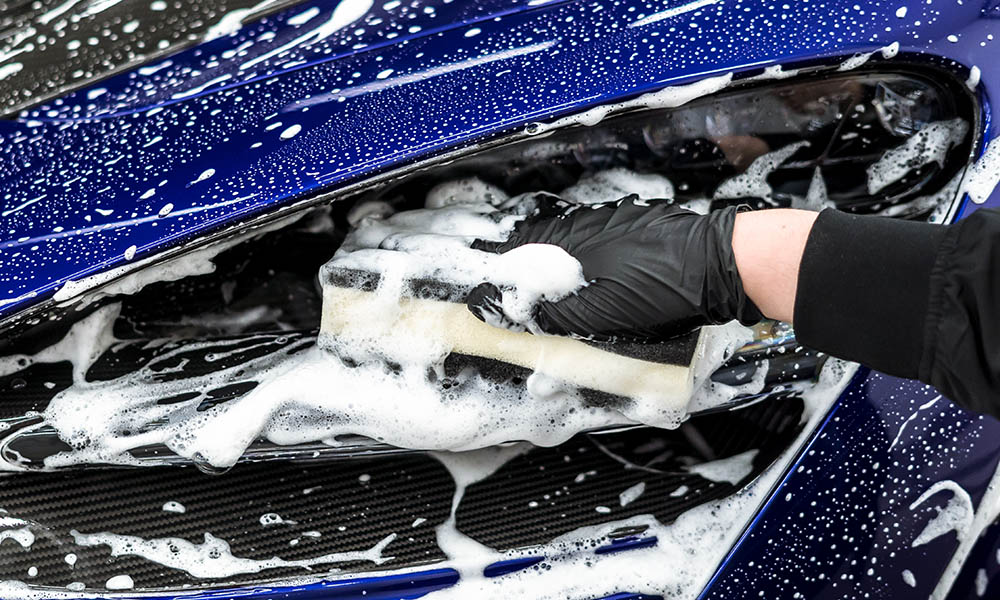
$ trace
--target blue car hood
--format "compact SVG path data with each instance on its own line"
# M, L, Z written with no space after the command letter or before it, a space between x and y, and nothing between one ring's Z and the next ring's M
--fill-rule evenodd
M581 1L507 0L372 3L368 0L319 0L302 4L160 62L131 71L0 122L0 316L10 316L51 297L68 282L136 264L140 260L229 229L372 176L447 151L469 147L532 123L672 85L730 72L758 72L771 62L834 61L899 43L903 54L960 50L946 38L998 8L981 2L956 5L945 11L912 1L907 19L846 0L819 7L805 2L746 12L739 2L708 0L608 4Z

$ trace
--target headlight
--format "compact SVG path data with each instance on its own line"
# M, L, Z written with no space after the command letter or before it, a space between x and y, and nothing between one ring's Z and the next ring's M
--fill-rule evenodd
M555 132L541 140L522 142L485 156L474 157L451 167L447 176L477 175L514 194L541 189L558 192L589 173L618 168L664 176L672 183L678 202L710 202L713 208L737 202L760 206L820 208L823 204L858 213L878 213L888 210L896 216L928 216L934 207L920 198L941 190L968 161L974 137L975 110L969 92L954 81L912 73L830 75L821 79L784 81L734 89L675 108L622 115L590 128L572 128ZM879 163L892 150L896 153L885 160L897 168L889 169Z

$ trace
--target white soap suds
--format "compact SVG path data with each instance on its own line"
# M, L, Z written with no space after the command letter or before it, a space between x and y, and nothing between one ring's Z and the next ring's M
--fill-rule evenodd
M593 126L599 123L608 115L625 110L635 109L671 108L680 106L697 98L712 94L728 87L732 83L733 74L729 73L720 76L705 78L691 84L668 87L658 91L646 94L632 100L599 106L581 113L562 118L550 123L532 123L527 126L526 132L532 135L537 135L553 130L574 125Z
M305 47L327 38L367 14L374 4L374 0L343 0L338 3L327 21L295 38L289 42L251 59L240 65L240 70L247 70L281 55L298 47Z
M766 365L746 384L735 388L712 382L708 376L753 335L738 323L704 328L694 367L669 386L639 386L649 377L626 381L631 402L606 408L589 403L580 389L552 376L546 369L555 358L526 365L534 371L525 384L488 379L473 370L462 373L442 387L443 361L452 351L438 332L396 328L404 282L414 278L437 278L470 288L487 280L501 287L500 312L509 323L535 332L534 309L541 300L556 301L586 284L579 263L556 245L530 244L500 255L469 249L471 239L504 240L522 216L494 208L498 191L466 182L478 195L478 203L448 204L458 193L439 187L434 195L444 207L363 217L322 272L321 282L330 270L357 269L380 273L380 284L367 301L324 306L324 328L316 345L306 337L242 363L184 379L159 378L147 367L112 380L87 381L81 376L52 399L44 413L44 425L54 428L71 449L45 458L47 468L88 463L136 464L129 449L158 444L205 467L223 468L233 465L256 439L284 445L321 441L337 446L337 437L352 433L398 447L437 450L467 450L520 440L548 446L560 443L579 432L613 425L644 424L675 429L694 411L721 406L739 394L756 393L763 387ZM212 272L216 253L242 240L236 239L127 275L90 295L132 294L148 283ZM115 340L110 332L116 309L107 307L76 324L64 340L45 353L67 355L79 375ZM205 393L244 378L250 371L259 384L243 396L200 411ZM165 352L158 364L198 348L197 343ZM161 399L197 390L200 396L162 405ZM73 291L89 290L114 278L112 272ZM334 334L326 326L328 314L345 322ZM24 368L17 360L1 359L0 368ZM261 336L260 344L273 345L273 336ZM610 373L600 373L601 383L615 379ZM479 325L462 305L458 312ZM80 351L66 346L82 341Z
M115 342L111 329L114 321L119 313L119 305L115 304L102 307L75 324L61 340L33 354L17 354L0 357L0 376L6 376L35 364L68 361L73 365L73 382L84 382L86 370Z
M694 391L686 410L691 413L701 412L726 405L739 396L757 394L763 390L768 369L768 361L764 360L758 366L753 376L747 383L737 386L732 386L713 381L711 376L718 367L723 364L740 348L754 339L753 331L737 322L733 321L727 324L702 328L703 343L697 352L694 363L693 384Z
M132 578L128 575L117 575L107 580L104 587L109 590L128 590L134 588L134 583Z
M598 172L582 178L576 183L560 192L560 196L569 201L580 204L594 204L614 201L632 194L638 195L640 199L672 199L674 195L674 187L668 179L658 174L640 174L621 167Z
M175 501L167 501L162 507L162 511L167 512L182 514L186 513L186 507L180 503Z
M943 169L949 151L964 140L968 132L968 124L962 119L958 118L947 121L932 122L906 140L899 146L889 150L877 161L868 167L868 192L873 195L902 178L912 170L935 162Z
M698 10L719 2L721 0L692 0L694 1L685 2L675 7L640 18L629 24L629 28L639 27L669 19L690 12Z
M916 587L916 579L913 573L907 569L902 570L902 578L905 583L911 587Z
M685 485L681 485L676 489L672 492L670 494L671 497L680 497L684 495L689 491L689 487Z
M357 561L364 561L379 565L392 558L383 555L384 550L395 538L396 534L390 534L368 550L325 554L312 558L296 560L286 560L278 557L262 560L243 558L232 555L229 543L206 532L202 544L194 544L182 538L164 538L144 539L139 537L110 533L82 534L74 530L71 534L78 546L108 546L112 557L137 556L169 568L183 571L194 577L202 579L214 579L284 567L310 569L315 566Z
M686 467L687 471L714 482L724 482L736 485L753 472L753 462L759 451L754 449L727 458Z
M639 498L645 492L646 486L645 482L641 482L630 487L619 494L619 500L620 506L624 507L630 504Z
M292 138L296 136L301 130L302 126L298 124L293 124L282 131L279 137L282 140L287 140Z
M838 72L850 71L858 68L865 64L876 54L880 54L885 59L891 59L898 55L900 48L899 42L893 42L893 43L871 52L856 54L845 60L838 66Z
M892 450L900 440L906 428L912 421L918 417L919 413L933 406L942 397L939 395L918 407L918 409L911 414L901 425L896 435L887 450Z
M721 184L714 193L714 199L760 198L773 204L772 195L773 191L766 178L779 166L785 162L800 149L809 146L809 141L800 141L763 155L754 160L745 172L732 177Z
M827 187L820 167L815 168L805 199L801 199L797 197L793 197L791 207L798 209L809 210L818 212L826 208L834 208L835 204L828 199Z
M485 204L497 206L508 200L509 196L498 187L484 182L477 177L470 177L451 180L438 184L428 192L425 203L425 208L433 209L462 204L480 205Z
M291 25L298 26L307 22L319 14L320 12L319 7L312 7L298 14L288 18L287 23Z
M260 526L269 527L279 525L296 525L297 521L285 519L280 515L276 513L264 513L259 519Z
M966 85L971 91L975 91L979 84L981 79L981 69L977 66L973 65L970 69L969 75L966 81Z
M216 24L208 28L203 38L205 42L236 33L242 27L242 23L255 13L274 3L276 0L263 0L257 4L251 7L232 10L224 15ZM288 22L290 23L297 17L291 17Z
M346 216L348 223L351 227L358 227L365 219L380 220L393 215L396 211L388 202L377 200L362 202L352 207L348 212Z
M944 480L936 483L927 490L915 501L909 507L911 511L916 509L928 499L941 491L950 491L952 495L945 507L938 512L928 523L918 536L911 542L911 547L917 547L927 543L949 532L954 531L961 537L962 533L970 529L975 511L972 501L968 493L954 481Z
M205 170L194 180L188 184L191 185L204 181L212 177L216 173L216 169L210 168Z
M976 593L979 598L985 596L989 581L987 574L985 569L981 568L977 570L975 582Z
M0 66L0 80L6 79L6 78L19 72L23 69L23 64L19 62L13 62Z
M980 204L984 203L1000 184L1000 138L994 138L990 142L983 155L971 166L967 170L961 185L961 191L969 194L970 199L975 203Z
M455 483L455 490L448 519L435 529L437 545L463 577L475 577L481 575L483 566L496 551L479 543L458 530L456 522L456 512L468 486L489 477L509 461L531 449L529 444L514 444L507 446L495 446L469 452L456 453L450 452L440 452L432 454L448 469Z
M963 569L970 554L984 530L994 524L1000 515L1000 464L998 464L982 498L971 519L967 521L961 518L956 520L964 523L964 527L955 530L960 544L952 555L929 600L945 600L958 576ZM953 493L952 502L961 494L956 490L962 490L960 486L949 486ZM945 510L952 506L951 500ZM967 492L962 501L968 498ZM957 508L955 512L962 510Z
M0 530L0 546L4 543L5 540L12 540L21 546L26 549L31 547L35 540L34 534L26 527Z

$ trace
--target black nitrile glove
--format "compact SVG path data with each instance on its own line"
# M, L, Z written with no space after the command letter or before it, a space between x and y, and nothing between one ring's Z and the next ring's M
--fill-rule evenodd
M734 319L750 325L763 317L744 292L732 249L732 234L737 207L731 207L703 216L662 201L642 201L631 195L615 203L573 207L554 216L550 207L520 222L505 242L474 241L473 249L502 253L524 244L539 243L558 245L581 263L588 285L560 302L540 302L534 319L544 333L575 336L601 341L658 341L682 334L702 325L724 323ZM505 322L500 304L501 291L491 284L481 284L470 293L466 301L471 311L482 320L493 323Z

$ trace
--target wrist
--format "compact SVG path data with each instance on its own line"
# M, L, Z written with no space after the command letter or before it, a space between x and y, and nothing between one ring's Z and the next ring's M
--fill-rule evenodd
M788 209L770 209L759 211L743 212L736 215L732 239L733 254L745 293L766 317L782 321L791 322L793 318L800 263L810 232L818 214L811 211Z

